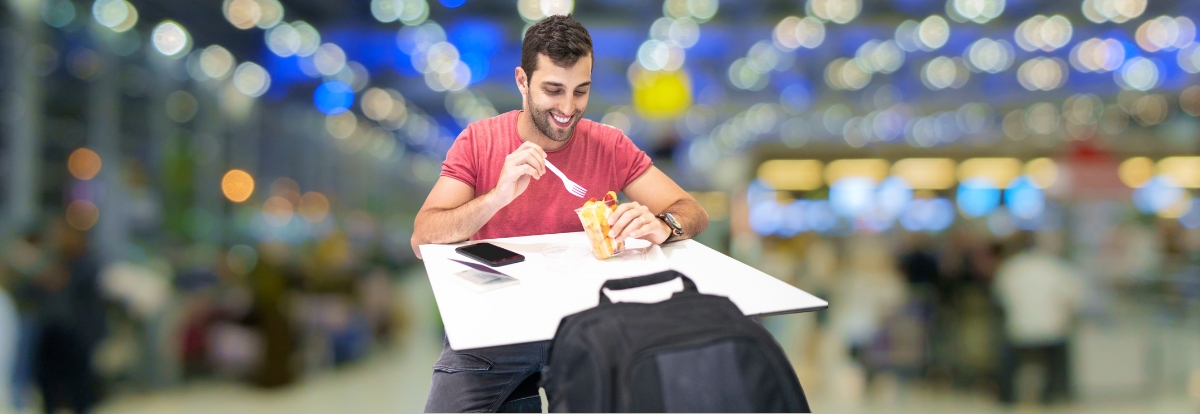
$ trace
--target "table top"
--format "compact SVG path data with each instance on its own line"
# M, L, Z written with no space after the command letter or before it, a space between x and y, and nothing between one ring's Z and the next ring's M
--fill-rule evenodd
M472 261L454 251L455 247L470 243L421 245L420 249L451 348L458 350L540 341L553 339L561 318L596 306L599 301L599 289L606 280L643 275L671 269L686 275L693 280L701 293L726 296L747 316L781 314L820 310L829 306L827 302L690 239L644 249L645 253L626 260L598 261L586 250L586 256L567 262L546 256L541 250L551 246L572 246L577 249L589 249L584 232L577 232L486 240L494 244L525 256L524 262L498 267L496 270L519 279L519 284L480 293L471 290L459 282L454 274L469 267L449 259ZM677 281L661 285L609 293L614 301L651 302L666 299L674 291L681 290L682 284Z

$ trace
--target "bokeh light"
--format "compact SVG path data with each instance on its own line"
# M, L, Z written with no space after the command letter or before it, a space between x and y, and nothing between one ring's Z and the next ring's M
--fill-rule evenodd
M1114 39L1104 39L1092 38L1077 44L1072 50L1070 56L1070 61L1073 67L1082 72L1095 72L1100 73L1113 71L1121 67L1126 57L1126 51L1122 43Z
M1021 23L1017 28L1014 34L1014 38L1018 46L1027 51L1041 50L1046 51L1052 51L1062 47L1070 42L1073 32L1073 28L1069 20L1059 14L1049 17L1042 15L1035 15Z
M184 123L192 120L198 111L199 105L195 97L187 91L180 90L171 93L167 98L165 104L165 110L168 118L178 123Z
M299 201L297 210L299 214L307 220L313 223L318 223L323 221L328 215L330 211L330 204L328 199L324 194L315 191L311 191L303 194Z
M176 22L168 20L157 25L152 34L152 42L156 50L164 55L174 57L185 55L191 46L191 40L189 35L185 29Z
M1147 91L1156 87L1160 81L1159 69L1155 62L1149 59L1138 56L1128 60L1118 71L1114 73L1116 81L1122 88L1140 91Z
M1014 60L1014 51L1012 45L1008 42L1004 40L996 40L984 38L974 42L964 53L972 70L990 73L997 73L1008 69L1012 64Z
M1001 198L1001 190L989 180L982 178L972 178L963 181L959 184L957 194L957 204L962 214L968 217L981 217L987 215L999 205Z
M223 79L230 75L234 67L234 58L228 50L218 45L211 45L202 51L200 57L200 65L202 70L207 77L214 79Z
M65 215L66 220L69 225L79 231L86 231L94 227L98 221L100 212L95 204L87 200L74 200L68 206Z
M254 0L225 0L223 9L224 15L229 22L235 27L239 29L249 29L255 27L262 17L262 9L258 1Z
M286 198L279 196L272 196L265 201L262 208L263 218L268 224L277 227L281 227L285 226L290 222L294 215L293 204Z
M68 171L77 179L85 181L93 179L98 174L102 167L102 161L99 155L91 149L85 148L79 148L72 152L68 158Z
M807 0L806 5L806 10L809 15L815 16L823 20L840 24L844 24L848 23L858 16L861 11L862 5L860 0Z
M271 80L269 73L263 68L254 62L244 62L235 69L233 77L233 82L236 89L240 92L251 97L258 97L270 90Z
M1196 27L1193 21L1186 17L1171 18L1166 16L1161 16L1144 22L1135 32L1135 39L1139 47L1148 52L1156 52L1162 50L1173 50L1185 47L1195 42L1196 36Z
M947 15L959 22L963 22L970 21L975 23L984 24L1000 16L1003 12L1005 8L1005 0L947 0L946 5Z
M1048 91L1056 89L1062 86L1066 82L1068 75L1068 70L1065 63L1061 59L1055 58L1036 57L1025 62L1018 69L1017 77L1020 84L1026 89L1032 91Z
M253 194L255 184L254 180L250 174L240 169L231 169L223 176L221 184L222 192L228 200L238 203L245 201Z
M1089 20L1095 23L1103 23L1107 21L1111 21L1117 23L1122 23L1138 17L1145 11L1147 4L1147 0L1084 0L1082 4L1082 11L1084 16Z

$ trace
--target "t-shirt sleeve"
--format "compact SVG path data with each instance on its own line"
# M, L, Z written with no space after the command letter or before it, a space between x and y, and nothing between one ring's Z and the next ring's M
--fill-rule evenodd
M460 181L476 189L476 179L478 170L476 164L475 148L472 130L469 126L459 136L448 151L445 160L442 165L441 176L452 178Z
M648 155L640 149L626 136L617 130L616 144L614 150L613 158L615 162L616 177L620 177L620 188L623 189L640 176L652 166L652 162Z

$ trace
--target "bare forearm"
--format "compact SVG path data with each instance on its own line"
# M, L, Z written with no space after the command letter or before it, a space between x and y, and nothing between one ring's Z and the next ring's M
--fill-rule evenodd
M684 238L693 238L704 232L707 228L708 224L708 217L707 213L700 204L693 199L687 198L678 201L669 206L665 211L669 213L677 219L683 228L684 234Z
M488 222L501 207L495 197L489 193L475 198L459 207L447 209L427 209L418 213L414 225L414 233L412 239L412 246L419 256L419 248L420 244L452 243L466 240Z

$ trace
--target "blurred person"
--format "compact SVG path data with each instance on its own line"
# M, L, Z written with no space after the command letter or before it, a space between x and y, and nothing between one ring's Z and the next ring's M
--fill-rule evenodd
M944 334L938 330L945 328L936 324L938 307L938 286L943 277L940 270L939 261L932 237L927 234L914 232L905 234L906 251L900 258L900 270L906 277L913 294L913 306L917 321L921 326L921 341L923 345L922 353L928 361L921 366L923 376L933 372L946 370L944 365L935 367L933 356L936 352L932 347L935 338Z
M1069 375L1070 365L1068 341L1074 319L1082 306L1085 292L1082 276L1076 266L1058 256L1061 241L1046 235L1037 240L1030 233L1021 233L1014 240L1015 254L1003 261L996 275L994 292L1004 311L1004 324L1007 341L1004 361L1000 367L999 388L999 400L1004 404L1016 403L1016 372L1021 365L1037 361L1045 368L1046 378L1040 399L1043 404L1071 398L1071 385Z
M614 239L639 238L658 244L695 236L706 230L708 218L702 207L670 178L652 165L650 158L617 128L583 119L592 85L593 54L590 33L571 16L555 15L528 27L522 42L521 66L514 69L516 84L523 98L523 108L469 125L450 148L439 179L416 217L411 245L419 258L422 244L580 231L581 224L575 210L584 201L566 191L557 176L542 181L550 158L563 173L588 190L591 197L600 198L609 190L622 191L632 202L619 205L610 217L611 234ZM514 387L539 372L546 358L547 341L457 352L446 344L436 365L426 411L497 411ZM495 362L486 370L477 370L481 358Z
M289 289L287 264L290 253L289 248L284 242L264 242L259 245L259 254L261 258L249 275L249 280L254 297L250 318L253 325L257 328L262 344L262 351L255 377L256 384L268 388L280 387L293 383L298 377L297 369L291 361L296 350L295 334L289 314L291 295Z
M37 275L30 287L30 296L36 308L35 315L39 326L33 361L34 377L41 391L44 411L51 414L61 407L69 408L78 414L88 412L98 398L93 391L96 385L96 376L92 364L94 352L106 333L105 308L101 296L98 276L100 268L88 242L87 233L70 227L63 219L51 223L49 240L57 248L58 258Z
M886 339L886 326L897 318L907 300L908 291L897 271L890 252L880 239L861 235L850 239L847 246L845 268L833 288L830 303L837 305L830 307L831 326L834 333L840 336L851 357L864 370L866 383L869 384L880 368L889 368L892 362L886 357L893 349L879 349L888 346Z

